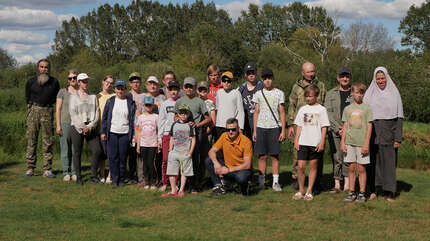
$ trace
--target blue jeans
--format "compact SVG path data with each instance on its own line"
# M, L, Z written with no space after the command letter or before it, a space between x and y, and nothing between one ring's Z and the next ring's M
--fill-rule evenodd
M244 195L248 195L248 187L249 183L248 183L250 179L252 174L251 170L247 169L248 170L242 170L229 173L223 176L224 179L226 179L230 181L235 181L239 186L242 194ZM206 167L208 171L212 181L214 185L220 185L221 183L221 179L218 174L216 174L212 160L208 157L205 162L206 162ZM218 158L218 162L223 166L225 166L225 162L223 158Z
M116 134L111 132L109 135L109 138L107 142L107 153L109 161L109 165L111 176L112 183L124 182L126 169L127 153L128 153L129 143L128 134Z
M73 152L74 154L73 147L71 137L71 130L72 126L69 124L61 124L62 134L59 138L60 144L60 158L62 163L63 169L63 175L71 175L75 174L75 171L74 166L72 162Z

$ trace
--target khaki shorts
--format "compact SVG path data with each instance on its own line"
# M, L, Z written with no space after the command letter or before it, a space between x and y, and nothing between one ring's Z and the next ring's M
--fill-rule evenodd
M193 168L192 157L189 155L184 154L174 151L170 151L168 155L168 159L167 168L166 174L169 176L173 176L178 175L180 170L181 175L186 176L193 176Z
M361 154L361 148L363 148L359 146L355 146L347 145L347 153L344 159L344 162L347 163L353 163L355 162L362 165L365 165L370 163L370 158L369 153L365 154L366 155Z

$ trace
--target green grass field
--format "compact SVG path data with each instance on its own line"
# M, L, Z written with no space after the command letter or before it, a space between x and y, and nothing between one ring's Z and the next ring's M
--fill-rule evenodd
M270 190L264 190L253 196L245 197L234 194L211 198L209 190L197 195L187 195L183 199L173 198L164 200L159 192L146 192L136 186L127 186L123 188L114 188L108 185L98 185L86 184L82 187L74 184L63 182L60 173L61 165L58 159L58 143L54 147L54 171L60 174L53 180L38 176L30 178L22 178L25 171L24 157L25 143L25 113L10 113L0 118L0 240L430 240L430 170L430 124L404 122L404 140L399 152L398 187L400 194L395 203L389 203L382 198L362 204L347 204L342 201L346 194L330 194L326 192L316 196L313 201L294 201L290 198L295 193L291 186L290 170L291 156L291 145L287 144L282 145L281 160L281 182L284 186L283 192L275 193ZM324 177L326 181L330 179L331 165L327 145ZM84 163L88 165L88 149L83 156ZM41 173L41 164L39 160L37 172ZM332 183L326 182L325 189L329 188Z
M39 175L31 178L22 178L25 168L21 157L9 156L10 160L2 160L0 166L0 240L429 240L430 212L430 172L407 169L398 169L398 178L400 195L395 203L389 203L382 198L362 204L347 204L342 201L346 194L330 194L326 192L316 196L313 201L293 201L291 198L294 193L291 186L285 186L281 193L265 190L253 196L245 197L235 194L230 194L220 197L211 198L209 190L197 195L188 195L181 199L177 198L162 199L159 192L144 191L137 186L128 186L121 188L100 184L86 184L82 186L63 182L60 175L55 179L48 179ZM330 166L326 165L325 175L329 176ZM284 175L290 169L284 165L283 169Z

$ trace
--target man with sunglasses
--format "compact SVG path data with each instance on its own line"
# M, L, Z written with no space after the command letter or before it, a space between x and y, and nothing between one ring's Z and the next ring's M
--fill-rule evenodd
M239 123L239 128L243 130L244 126L244 112L241 93L236 89L232 89L233 74L229 71L225 71L227 72L222 73L221 78L222 86L223 88L218 90L216 98L216 109L217 113L216 120L216 124L217 140L225 130L226 120L230 118L236 118Z
M238 183L242 195L248 195L249 182L252 173L250 169L253 151L252 148L252 143L249 138L239 132L238 120L234 118L231 118L226 121L226 132L223 133L208 153L209 157L206 160L206 165L214 186L212 194L214 196L226 194L226 188L231 180ZM217 156L217 152L221 149L223 153L222 157Z
M194 175L190 182L191 193L195 194L200 190L199 186L203 178L205 173L205 169L204 160L206 153L203 153L203 150L207 150L206 143L208 142L202 142L202 132L204 131L204 127L209 124L211 120L207 110L205 102L197 96L195 95L196 85L196 80L192 77L186 77L184 80L183 89L186 95L182 97L175 103L175 111L178 111L179 106L186 105L190 107L191 115L190 119L189 124L195 128L195 132L197 139L195 148L192 156L193 162L193 171Z
M252 141L253 127L253 115L255 108L255 104L252 102L253 96L256 92L264 88L263 83L257 79L257 65L253 62L249 62L245 65L244 72L247 81L240 85L238 89L242 96L242 99L245 117L244 120L244 134Z
M42 146L44 165L43 163L44 177L55 178L55 175L51 172L53 155L52 149L53 143L53 106L56 102L56 98L60 88L59 83L57 79L49 75L50 71L50 62L46 59L40 59L37 64L37 75L28 80L26 84L25 90L27 106L27 131L26 129L27 143L26 157L27 163L27 169L25 176L29 177L34 175L34 169L36 168L37 156L38 137L40 131L42 136Z
M333 164L333 174L335 182L335 186L330 191L330 193L338 193L341 191L340 184L342 179L344 179L344 192L349 188L349 165L344 162L344 154L340 148L340 144L342 133L342 129L343 125L342 118L343 111L345 107L352 103L353 99L351 95L351 81L352 75L350 69L343 67L338 71L337 76L338 86L328 91L324 104L327 109L330 125L328 129L328 136Z

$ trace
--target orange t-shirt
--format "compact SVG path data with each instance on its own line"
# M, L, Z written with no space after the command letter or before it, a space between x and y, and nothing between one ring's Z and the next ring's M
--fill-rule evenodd
M232 142L229 138L227 133L225 131L214 145L215 148L219 150L223 150L225 164L229 168L243 164L244 160L243 157L252 157L253 153L251 141L243 134L239 134L236 140Z

